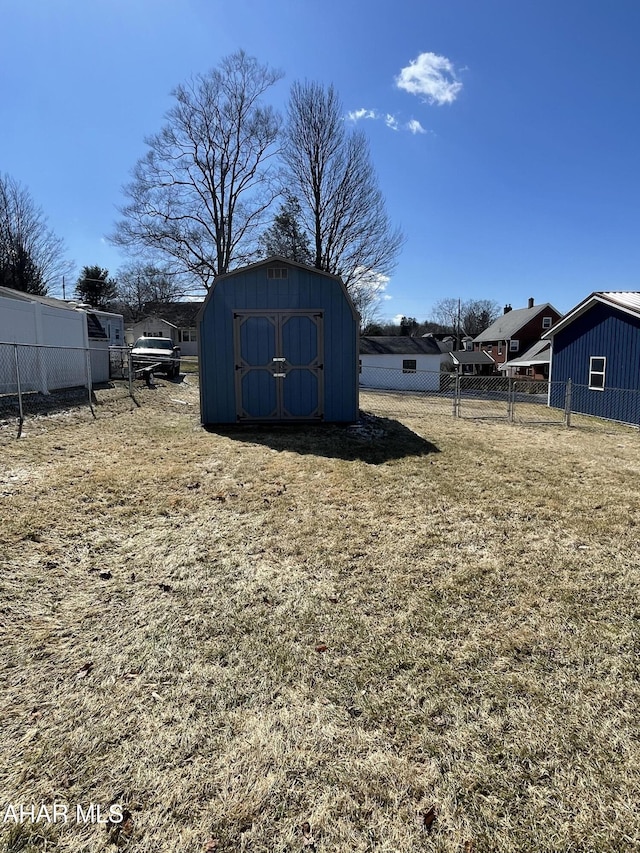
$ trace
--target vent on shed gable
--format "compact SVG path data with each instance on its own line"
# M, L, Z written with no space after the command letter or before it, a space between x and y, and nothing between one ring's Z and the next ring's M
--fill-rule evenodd
M288 278L288 268L284 267L269 267L267 270L268 279L284 279Z

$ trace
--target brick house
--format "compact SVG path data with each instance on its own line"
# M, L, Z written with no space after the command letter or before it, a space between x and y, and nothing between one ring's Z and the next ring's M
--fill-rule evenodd
M473 350L487 353L493 358L497 369L505 363L522 355L541 339L542 334L550 329L563 316L549 302L534 306L534 300L530 297L527 308L512 309L510 305L505 306L503 314L485 330L473 339Z

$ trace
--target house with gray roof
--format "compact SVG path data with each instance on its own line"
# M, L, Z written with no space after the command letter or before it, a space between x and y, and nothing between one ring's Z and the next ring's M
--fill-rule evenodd
M396 336L360 336L360 387L378 388L388 390L436 391L440 389L440 374L444 363L448 361L449 348L447 342L437 340L433 337L415 337L400 335Z
M172 340L174 346L179 347L183 356L190 356L198 354L196 317L204 302L200 301L183 302L146 303L142 317L128 323L125 332L127 343L132 344L140 337L166 337Z
M489 375L493 373L495 369L495 362L490 354L481 350L476 351L463 349L449 352L449 358L453 369L457 372L464 375Z
M534 300L530 297L527 308L512 309L510 305L505 306L503 314L492 324L473 340L473 350L488 353L493 359L498 370L502 365L522 355L540 340L541 336L558 322L562 316L550 303L534 304Z

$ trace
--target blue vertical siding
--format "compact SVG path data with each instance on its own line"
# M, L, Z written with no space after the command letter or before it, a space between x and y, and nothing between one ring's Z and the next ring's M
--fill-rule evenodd
M572 404L573 410L600 417L634 423L637 418L637 395L631 392L640 392L640 319L602 303L597 303L555 335L553 341L552 373L551 378L553 382L565 382L571 378L573 387ZM605 390L589 389L590 357L606 357ZM552 398L555 390L557 397L561 392L560 386L553 386L551 404L560 404Z
M323 314L323 350L324 420L330 422L354 422L358 416L358 318L338 281L318 271L290 265L287 279L267 279L267 269L271 264L267 263L227 275L216 283L201 312L199 326L199 348L201 383L201 418L203 423L236 423L236 404L233 315L234 311L253 310L320 310ZM308 335L308 321L293 319L287 328L288 342L298 349L302 363L313 357ZM294 413L306 410L314 393L314 388L305 388L304 375L291 377L291 388L286 394ZM257 340L250 346L261 355L268 350L268 345ZM250 335L260 335L260 323L254 324ZM296 403L296 393L302 396Z

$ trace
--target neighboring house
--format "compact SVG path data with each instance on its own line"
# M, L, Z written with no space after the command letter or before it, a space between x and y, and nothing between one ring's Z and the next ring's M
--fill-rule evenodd
M623 422L639 424L640 418L640 291L605 291L593 293L574 308L543 337L551 341L550 406L564 406L565 383L571 378L572 384L571 407L574 411Z
M414 337L402 336L365 336L360 338L360 386L389 390L405 390L424 391L440 389L440 375L443 362L448 360L447 342L439 342L432 336Z
M522 355L541 338L544 332L550 329L562 316L549 302L535 306L531 297L527 308L512 309L510 305L505 306L503 315L473 340L473 348L475 352L482 351L488 353L494 360L496 367Z
M176 326L157 315L149 315L134 323L127 324L125 331L125 339L127 343L133 345L138 338L143 337L165 337L171 339L174 345L178 346L178 330Z
M450 362L455 370L462 375L491 375L495 369L495 361L489 353L481 350L475 351L468 349L464 349L450 352L449 355Z
M51 390L87 384L86 349L90 350L92 383L100 383L109 380L108 340L97 313L81 307L74 303L0 287L0 342L36 345L29 349L19 347L18 356L21 360L21 377L23 390L35 390L46 394ZM15 368L4 359L0 379L1 388L15 387Z
M216 278L198 314L198 346L200 381L201 418L203 424L306 421L355 422L358 418L358 346L359 316L340 277L273 255L264 261L241 268Z
M181 355L188 356L196 356L198 351L197 338L197 324L196 320L198 312L203 304L202 300L197 302L183 302L149 303L146 307L146 314L141 320L127 325L126 336L127 343L133 344L138 337L167 337L171 339L174 345L180 347Z
M550 356L550 341L541 339L520 356L500 365L498 369L506 375L516 378L527 378L537 380L548 380L549 376Z
M125 327L123 315L105 311L90 308L86 308L87 312L92 314L100 323L105 333L110 346L118 346L122 347L126 345L125 336Z

